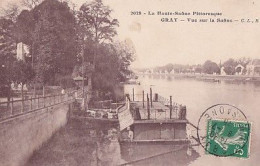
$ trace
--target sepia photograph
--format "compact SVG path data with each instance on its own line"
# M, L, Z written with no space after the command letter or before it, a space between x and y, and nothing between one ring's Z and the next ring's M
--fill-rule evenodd
M255 1L225 0L210 1L206 0L163 0L40 0L0 0L0 166L258 166L260 161L260 105L260 2Z

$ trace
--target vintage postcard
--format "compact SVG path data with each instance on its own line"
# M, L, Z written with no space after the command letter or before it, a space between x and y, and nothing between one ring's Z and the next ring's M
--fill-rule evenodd
M45 0L0 0L0 166L123 166L127 165L152 166L258 166L260 161L260 114L259 110L260 90L260 1L224 0L209 1L205 0Z

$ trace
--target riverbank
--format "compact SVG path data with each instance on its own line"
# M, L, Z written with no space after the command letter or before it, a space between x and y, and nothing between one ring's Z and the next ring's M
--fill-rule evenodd
M120 163L120 159L114 157L120 157L120 155L114 156L110 156L117 153L109 153L111 150L120 149L116 146L119 146L118 142L113 140L113 135L111 135L109 131L112 128L107 128L103 126L96 125L93 123L88 123L87 121L73 118L68 121L67 125L54 134L52 138L33 154L26 165L27 166L47 166L45 165L58 166L62 165L66 166L73 165L81 166L90 165L88 166L100 164L104 165L114 165Z
M216 81L226 80L233 81L253 82L260 82L260 76L256 76L240 75L221 75L203 74L180 74L177 73L173 74L139 74L139 76L146 76L161 77L170 76L174 77L191 78L200 79Z

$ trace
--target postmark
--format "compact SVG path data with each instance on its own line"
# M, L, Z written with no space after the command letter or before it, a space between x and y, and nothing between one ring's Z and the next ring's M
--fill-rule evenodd
M244 113L239 109L231 105L227 104L218 104L210 107L202 113L198 122L198 128L197 133L198 139L201 145L205 150L206 154L211 154L217 156L225 157L230 156L245 158L249 158L249 152L251 127L251 123L249 123Z

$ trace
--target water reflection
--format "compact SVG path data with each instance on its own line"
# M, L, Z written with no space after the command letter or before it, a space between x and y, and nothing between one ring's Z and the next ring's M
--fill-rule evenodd
M183 166L187 165L192 161L193 161L200 156L199 155L195 150L191 148L186 145L180 145L152 144L154 145L149 144L145 144L141 143L143 144L130 144L126 145L122 144L120 146L121 152L121 156L126 162L127 163L133 165L146 165L153 166L170 165L174 165Z

